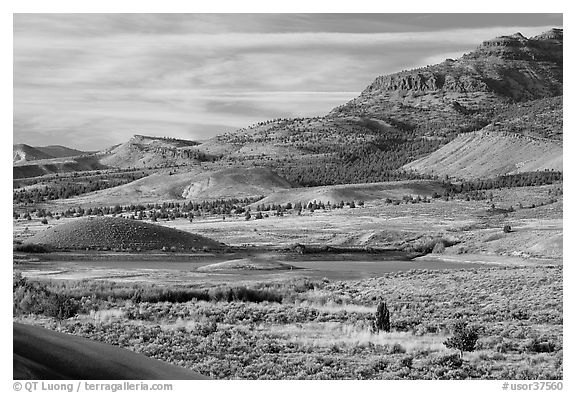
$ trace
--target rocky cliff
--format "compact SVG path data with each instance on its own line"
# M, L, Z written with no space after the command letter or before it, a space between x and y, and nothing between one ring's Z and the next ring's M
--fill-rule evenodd
M346 115L359 112L377 114L386 108L395 105L418 107L440 107L451 101L464 101L473 95L475 109L492 107L512 101L518 102L562 95L563 78L563 30L553 29L538 36L527 38L520 33L500 37L483 42L478 48L456 60L449 59L439 64L378 77L364 90L360 96L347 104L334 110L332 114Z

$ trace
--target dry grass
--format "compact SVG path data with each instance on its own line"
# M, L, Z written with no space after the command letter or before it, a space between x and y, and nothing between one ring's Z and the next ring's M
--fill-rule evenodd
M385 346L391 348L395 346L395 351L417 352L421 351L434 352L449 352L443 344L448 336L442 334L434 335L430 334L418 336L410 332L372 332L367 323L359 323L354 325L335 322L328 322L322 323L313 322L301 324L270 327L271 332L282 334L292 341L307 345L319 347L328 347L336 345L357 346L372 344Z

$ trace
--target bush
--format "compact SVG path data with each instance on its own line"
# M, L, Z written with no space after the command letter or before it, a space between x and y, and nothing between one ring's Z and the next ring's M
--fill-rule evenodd
M259 303L265 301L282 303L282 295L274 291L266 289L261 290L249 288L242 286L243 287L223 288L213 288L208 291L208 296L211 301L225 301L230 302L234 301L253 302Z
M44 284L36 282L31 282L22 277L20 273L13 274L13 309L14 315L23 314L41 314L59 319L67 319L77 314L80 308L80 303L72 297L52 292L46 288Z
M541 353L547 353L554 352L557 346L552 342L541 339L534 338L525 345L525 350L530 352Z
M74 316L79 312L80 306L78 302L74 299L61 294L55 294L53 293L46 299L43 305L43 314L47 316L52 317L59 319L66 319L70 318Z
M51 252L49 248L43 245L30 243L25 243L23 244L18 244L13 247L13 251L21 252L34 253L46 253Z
M458 243L458 241L451 239L446 239L438 236L434 237L430 237L426 236L419 239L415 242L404 247L404 251L409 252L414 252L427 254L433 252L442 253L446 247L450 247Z
M477 328L467 326L467 323L464 321L458 321L454 326L453 332L453 336L449 339L445 340L443 344L448 348L453 348L459 350L461 357L464 351L469 352L474 351L477 341L479 337Z
M463 362L462 358L455 353L450 354L446 355L441 355L435 358L434 358L433 362L434 364L439 366L444 367L451 369L459 368L462 366Z
M437 242L432 251L432 253L436 254L440 254L444 253L445 249L445 246L443 242Z
M400 344L399 343L395 343L390 349L390 354L402 354L406 353L406 349Z

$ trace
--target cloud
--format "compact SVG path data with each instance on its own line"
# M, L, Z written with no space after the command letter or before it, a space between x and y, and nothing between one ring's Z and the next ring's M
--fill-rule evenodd
M96 14L19 14L14 17L14 96L15 140L32 144L43 139L66 144L73 133L75 146L86 146L91 143L108 144L122 142L131 131L169 136L206 137L223 129L227 131L269 118L320 115L356 96L377 76L432 63L470 51L483 40L520 31L528 37L551 27L538 24L535 17L518 18L492 18L499 24L489 23L490 17L481 17L465 29L467 17L453 18L425 15L352 15L332 14L244 15ZM540 18L545 21L558 20L558 15Z

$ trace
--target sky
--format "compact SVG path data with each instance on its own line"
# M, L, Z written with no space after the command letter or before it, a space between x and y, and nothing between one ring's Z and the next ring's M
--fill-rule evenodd
M58 144L85 150L98 150L127 140L134 134L201 140L272 118L316 116L323 114L355 97L378 76L440 62L447 58L456 58L472 50L485 40L518 32L530 37L554 27L562 27L562 14L14 14L13 69L14 102L13 125L14 142L38 146Z

